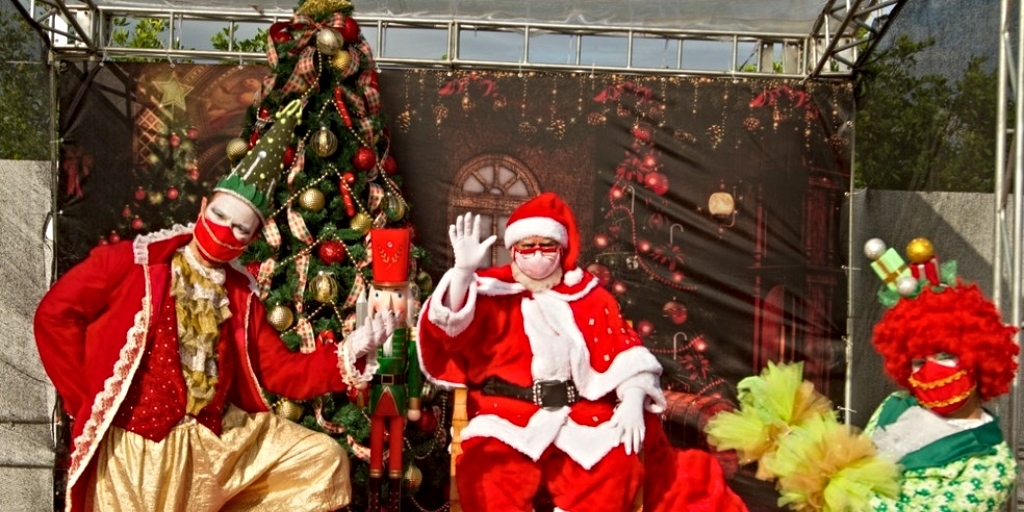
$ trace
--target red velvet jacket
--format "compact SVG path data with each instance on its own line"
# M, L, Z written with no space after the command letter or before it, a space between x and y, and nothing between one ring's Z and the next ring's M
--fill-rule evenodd
M151 329L164 302L170 299L170 263L175 251L191 240L191 227L177 227L93 250L89 257L62 276L42 299L35 316L35 335L43 366L64 402L64 409L74 418L72 457L68 477L68 510L82 510L85 487L76 484L88 481L89 464L134 379L146 345L151 339ZM251 277L241 268L226 267L226 287L232 315L221 330L226 342L234 343L235 360L219 361L219 365L235 365L228 401L249 412L269 411L261 385L271 392L298 400L345 390L336 346L325 345L308 354L292 352L282 343L276 330L267 321L264 307L256 295Z

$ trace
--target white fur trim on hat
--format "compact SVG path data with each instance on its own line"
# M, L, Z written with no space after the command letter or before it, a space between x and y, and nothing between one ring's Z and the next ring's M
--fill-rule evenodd
M558 241L561 245L566 246L568 242L568 235L566 227L552 218L546 217L528 217L516 221L508 225L504 234L504 242L506 248L511 248L514 243L531 236L536 236L548 238Z

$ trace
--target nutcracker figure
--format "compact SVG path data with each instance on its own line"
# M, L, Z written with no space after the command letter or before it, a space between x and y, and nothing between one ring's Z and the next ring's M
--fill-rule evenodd
M387 436L390 455L387 462L387 494L386 509L392 512L400 511L403 468L402 451L405 420L416 421L420 418L420 397L422 389L422 378L410 327L415 314L415 299L411 297L411 286L408 280L409 266L410 230L405 228L395 229L375 229L371 231L373 281L368 302L368 314L391 313L397 318L394 333L376 352L376 369L371 381L369 397L371 428L370 439L369 510L375 512L381 510L381 498L384 475L384 444Z

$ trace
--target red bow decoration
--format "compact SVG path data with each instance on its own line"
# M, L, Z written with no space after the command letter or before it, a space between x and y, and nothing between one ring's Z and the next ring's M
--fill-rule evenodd
M62 163L62 170L66 173L67 179L66 195L69 197L83 197L82 182L91 174L91 170L93 163L93 156L85 154L80 147L73 147L65 151L64 157Z
M806 91L794 90L788 86L782 86L780 87L766 90L757 96L750 102L750 106L755 108L770 105L778 105L780 99L788 99L792 104L792 108L801 108L816 113L817 108Z
M498 92L499 84L494 80L480 77L479 75L473 74L469 76L456 78L449 81L442 85L438 92L439 96L451 96L464 93L478 92L479 96L486 98L491 98L497 100L504 99L504 95Z

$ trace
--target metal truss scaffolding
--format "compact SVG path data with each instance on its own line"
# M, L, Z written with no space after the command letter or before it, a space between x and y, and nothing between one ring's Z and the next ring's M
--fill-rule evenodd
M1001 0L1000 22L998 102L995 191L995 222L993 266L993 297L1011 324L1020 327L1022 320L1022 281L1024 277L1021 248L1024 241L1024 139L1024 35L1024 13L1020 0ZM1008 423L1012 450L1018 462L1024 459L1024 454L1020 441L1024 431L1021 424L1024 401L1022 372L1018 371L1010 396ZM1018 472L1017 487L1011 497L1009 511L1022 511L1022 481Z
M822 0L823 9L806 33L745 32L674 29L491 20L437 20L356 14L380 65L451 69L518 69L608 73L796 78L801 79L848 79L876 45L905 0ZM245 52L231 46L226 50L201 47L209 41L188 40L189 34L226 31L230 45L236 32L248 26L267 28L271 23L289 19L292 13L276 8L227 8L175 7L163 3L122 5L109 5L99 0L31 0L27 7L14 0L23 15L42 35L56 59L108 59L126 57L158 58L171 60L256 62L265 59L262 53ZM115 27L145 19L163 19L169 29L164 32L163 49L141 49L114 45L111 37ZM388 42L402 37L439 42L436 55L425 56L406 53ZM585 54L585 49L598 42L620 48L621 59L607 65ZM510 50L498 58L471 51L481 34ZM555 63L548 52L535 51L536 46L554 41L565 49Z

